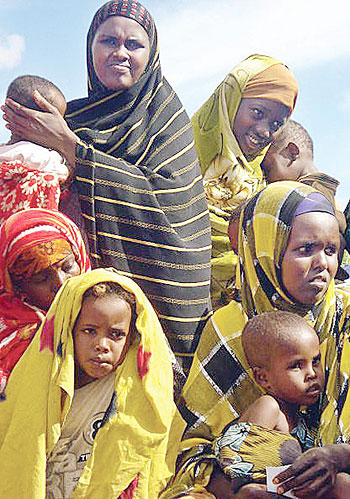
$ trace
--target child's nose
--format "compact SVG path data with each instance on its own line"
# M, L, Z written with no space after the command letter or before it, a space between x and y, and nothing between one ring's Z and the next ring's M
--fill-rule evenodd
M95 347L96 351L100 352L104 352L108 351L108 347L107 340L104 336L103 338L97 338L95 343Z
M268 122L261 121L258 126L257 129L259 135L263 138L269 138L271 134Z
M310 366L309 367L307 373L307 379L313 379L317 377L317 374L315 369L312 365Z

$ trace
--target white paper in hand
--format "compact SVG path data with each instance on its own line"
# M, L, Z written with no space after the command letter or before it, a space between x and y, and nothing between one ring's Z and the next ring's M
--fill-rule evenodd
M286 469L291 465L284 465L286 466L270 467L266 467L267 483L267 491L277 493L277 487L281 484L274 484L272 481L274 477ZM296 496L290 491L289 491L282 495L281 497L285 497L296 498Z

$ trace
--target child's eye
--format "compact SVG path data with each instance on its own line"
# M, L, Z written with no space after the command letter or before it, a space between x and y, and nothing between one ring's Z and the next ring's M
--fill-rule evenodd
M284 122L278 121L274 121L271 125L271 130L275 132L278 130L283 126Z
M321 360L321 354L318 355L318 356L314 358L312 363L314 367L316 367L320 364Z
M125 337L125 333L123 331L117 330L113 330L109 332L110 337L115 340L118 340Z
M337 253L337 247L334 245L330 245L329 247L328 245L325 251L325 253L328 255L326 256L331 256Z
M91 335L95 333L95 329L93 328L84 328L82 331L84 334Z
M297 361L293 362L293 363L289 365L289 369L293 370L300 369L301 367L301 361Z
M108 38L103 38L101 41L102 44L109 46L115 46L117 42L115 38L111 37L106 37Z
M299 252L304 256L310 255L312 251L313 247L313 244L311 243L307 243L305 244L299 248Z
M257 108L252 108L252 112L255 116L256 118L261 119L263 116L263 111Z

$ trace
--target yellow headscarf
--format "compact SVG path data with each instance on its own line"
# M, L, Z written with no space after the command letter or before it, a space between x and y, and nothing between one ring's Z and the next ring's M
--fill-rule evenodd
M296 81L289 69L284 64L275 64L252 77L247 83L242 95L243 98L255 98L270 99L280 103L290 109L290 114L294 109L298 92L298 86Z
M350 442L350 401L348 382L348 374L350 370L350 343L349 338L350 294L335 288L333 280L321 301L311 308L298 305L285 293L281 280L280 267L282 257L287 244L296 208L309 193L316 192L313 188L297 182L275 182L258 194L244 207L240 220L239 244L242 303L233 302L215 312L203 331L183 393L184 413L188 423L187 438L182 442L183 464L176 476L174 486L184 488L195 482L199 487L207 484L212 469L204 457L210 456L211 446L205 447L214 438L220 435L224 427L240 414L261 394L261 390L255 382L242 348L240 334L250 316L275 309L294 311L305 318L315 329L320 339L322 356L326 374L326 387L318 430L317 443L322 445L339 442Z
M138 486L132 497L136 499L152 499L157 497L171 475L174 463L167 454L169 433L175 411L173 392L172 356L155 312L140 288L130 279L110 270L98 269L87 274L69 279L60 290L47 315L46 320L13 372L7 388L5 401L0 402L0 467L1 493L3 497L36 499L45 498L46 474L46 460L60 437L62 425L70 408L74 394L74 350L72 330L80 310L84 292L96 283L108 281L116 282L136 296L136 327L141 339L130 347L123 362L115 371L116 412L99 431L95 439L91 454L72 497L117 499L138 474ZM66 396L61 409L62 395Z

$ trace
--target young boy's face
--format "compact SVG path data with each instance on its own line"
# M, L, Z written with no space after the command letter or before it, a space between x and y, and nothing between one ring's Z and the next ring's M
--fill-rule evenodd
M121 298L117 296L111 295L99 298L96 298L91 296L84 300L79 317L74 329L75 359L76 363L82 372L82 379L80 386L88 383L96 379L102 379L117 368L123 361L130 344L130 328L132 313L130 305Z
M310 405L316 402L323 388L324 380L318 337L311 327L305 324L304 330L298 332L297 338L289 342L285 342L276 346L276 351L271 355L271 359L269 367L265 368L266 380L266 388L269 393L277 398L289 403L305 405Z

